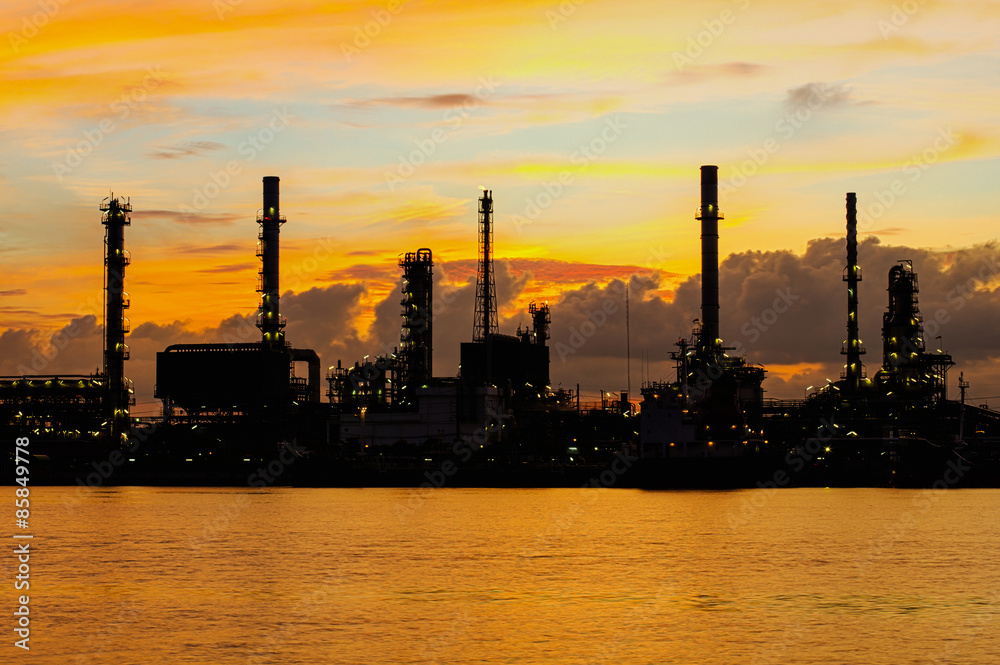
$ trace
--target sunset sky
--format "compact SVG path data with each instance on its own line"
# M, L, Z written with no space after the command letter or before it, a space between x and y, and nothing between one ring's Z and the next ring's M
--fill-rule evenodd
M552 304L552 385L582 386L585 396L627 387L623 283L631 279L631 383L672 378L666 355L698 314L699 228L695 219L700 164L717 164L721 171L722 336L768 369L768 397L794 397L840 373L846 302L843 245L845 192L858 192L862 247L861 328L869 376L879 366L887 268L898 259L913 259L926 320L942 309L947 319L935 333L959 363L948 379L953 391L963 370L977 400L1000 395L1000 248L996 245L1000 178L1000 3L980 0L880 2L520 0L497 3L429 1L359 3L237 0L106 1L33 0L3 2L0 53L0 183L8 211L0 222L0 244L7 280L1 291L0 374L90 372L100 366L103 233L98 206L109 193L130 198L134 211L127 235L132 357L126 372L136 380L138 413L153 414L153 355L170 343L216 341L257 309L256 215L266 174L281 177L283 312L293 346L315 348L326 366L385 351L398 343L399 254L431 247L440 307L435 343L436 375L457 373L457 343L471 340L479 187L494 190L501 331L513 334L532 299ZM593 337L572 345L574 330L610 298L622 304ZM793 296L789 311L768 324L767 310L781 292Z

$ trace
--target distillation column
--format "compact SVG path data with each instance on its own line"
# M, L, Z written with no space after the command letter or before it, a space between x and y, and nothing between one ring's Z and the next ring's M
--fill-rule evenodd
M106 247L105 268L104 374L107 382L107 400L105 406L105 416L110 426L113 440L122 443L128 430L129 408L132 403L131 383L124 375L124 362L129 358L129 351L124 338L129 329L129 323L124 313L130 304L128 295L124 290L124 273L130 259L124 247L124 227L130 225L131 206L129 200L123 201L112 196L99 206L103 213L102 223L106 228L105 243Z
M424 384L432 377L432 356L433 334L432 326L433 312L433 263L431 249L422 248L415 252L408 252L400 262L403 272L402 324L400 349L406 372L405 383L411 388Z
M529 306L529 313L532 318L532 336L534 344L544 346L550 337L549 331L549 327L551 323L550 306L546 303L538 307L533 301Z
M274 349L283 349L285 320L280 316L279 263L279 239L280 227L286 220L280 215L279 198L279 177L266 175L263 179L263 211L258 214L257 221L260 225L257 254L262 261L258 279L257 292L261 294L261 302L257 317L257 327L262 331L262 343L267 347Z

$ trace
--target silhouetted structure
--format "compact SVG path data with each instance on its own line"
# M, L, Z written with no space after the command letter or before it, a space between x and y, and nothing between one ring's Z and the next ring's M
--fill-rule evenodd
M718 206L718 166L701 166L701 204L695 218L701 222L702 260L702 322L694 328L691 340L680 339L676 344L679 350L670 354L676 362L676 381L672 383L650 382L643 386L640 419L641 454L645 457L738 457L744 454L748 443L760 439L760 420L763 391L761 387L765 373L763 367L750 365L742 358L731 358L720 337L719 316L718 221L724 218Z
M493 229L492 225L493 203L491 190L484 190L479 202L479 237L478 248L479 254L473 342L484 342L490 334L498 333L498 321L497 317L495 283L493 268Z
M718 166L701 166L701 205L698 209L696 219L701 221L701 254L702 276L701 330L698 339L698 351L703 356L717 356L721 349L719 316L718 220L725 218L718 208Z
M131 259L124 243L124 228L130 225L131 204L129 200L117 198L112 195L101 202L102 224L105 228L104 287L105 294L103 372L92 375L29 375L0 377L0 419L4 430L16 436L27 435L57 439L98 439L115 446L121 446L128 432L130 407L134 402L132 382L125 376L124 366L130 355L124 338L129 331L129 322L124 313L130 306L129 296L124 290L124 273Z
M291 349L284 337L285 319L280 315L279 292L280 255L279 250L280 227L286 221L279 211L279 177L263 177L263 208L256 217L260 226L257 254L262 260L256 290L262 295L256 321L262 338L258 343L237 341L221 344L174 344L157 354L155 396L163 400L165 418L170 422L221 424L242 424L264 439L281 437L300 430L313 428L316 424L304 422L300 415L306 405L320 403L320 359L312 349ZM307 362L308 379L293 376L292 367L296 361ZM176 407L184 410L183 416L174 412Z
M935 354L926 351L923 336L922 318L919 311L917 277L910 260L902 260L890 268L888 275L888 289L889 298L887 310L883 316L883 367L875 376L876 385L884 396L919 400L942 401L947 398L946 372L954 363L949 354Z
M842 278L847 284L848 297L847 302L848 315L847 326L847 338L841 352L846 358L846 365L843 375L845 390L848 394L858 394L866 373L860 357L866 352L860 338L858 318L859 308L858 285L862 280L862 274L858 262L857 235L857 219L856 194L849 192L846 196L847 215L847 233L846 237L847 255L847 264Z
M257 221L260 226L257 255L261 260L256 291L262 295L257 317L257 326L262 332L262 343L273 349L284 349L284 328L287 322L280 316L280 278L279 274L280 258L279 246L280 228L286 221L285 217L280 215L279 198L279 178L274 176L263 177L263 209L257 216Z
M414 252L408 252L399 264L403 269L402 298L401 302L403 319L400 343L400 354L404 369L405 389L410 390L427 382L433 374L432 352L433 342L433 263L431 249L422 248Z
M543 338L539 343L537 336L525 337L498 334L496 299L492 260L493 248L492 214L493 210L492 190L485 190L479 201L479 265L473 342L461 344L460 355L461 378L468 385L493 385L504 391L505 399L521 394L539 395L545 392L549 383L549 350ZM547 304L543 312L531 311L535 330L547 338L550 318Z
M518 335L523 341L544 346L549 338L549 326L551 322L550 308L547 302L539 306L532 302L529 305L528 311L532 320L532 327L523 331L523 333L519 328Z
M132 208L129 201L110 197L100 205L105 233L104 370L94 375L30 375L0 378L0 427L6 437L30 435L42 453L72 481L91 449L124 465L122 475L138 481L197 482L217 471L241 484L247 481L242 464L274 455L277 441L301 440L319 453L303 478L318 484L352 484L357 473L375 484L449 481L460 460L462 484L518 484L527 476L537 485L562 484L558 479L614 476L614 482L651 486L752 486L764 481L805 485L937 484L946 462L977 460L975 484L1000 483L1000 412L964 403L967 383L961 378L962 402L947 401L946 375L952 356L926 351L913 263L902 260L888 270L888 307L883 316L883 363L873 380L866 379L859 323L859 288L862 278L858 256L856 195L847 193L847 337L840 351L847 359L841 378L802 400L763 400L764 368L729 356L720 333L718 167L704 165L701 169L701 316L689 338L676 341L676 381L644 383L638 426L627 394L602 393L601 403L580 405L580 391L552 391L549 385L550 305L529 303L530 326L508 336L499 333L493 260L493 192L485 189L479 201L478 265L473 341L461 344L459 377L433 377L433 259L427 247L402 257L402 325L398 349L329 369L329 404L320 404L320 360L313 350L289 348L280 309L280 231L279 178L263 177L263 209L257 214L259 259L257 333L251 325L223 344L175 344L156 354L156 396L164 401L164 419L154 441L145 443L137 461L127 456L108 457L106 446L122 450L126 435L141 424L129 416L133 390L126 374L129 297L124 288L129 259L124 236ZM626 476L608 460L623 461L639 445L642 473ZM308 363L308 379L295 376L295 363ZM77 445L87 439L102 443L94 447Z

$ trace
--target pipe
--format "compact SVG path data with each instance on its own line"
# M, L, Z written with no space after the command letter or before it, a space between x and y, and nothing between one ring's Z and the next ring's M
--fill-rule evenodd
M320 360L318 355L313 349L289 349L289 357L292 362L299 361L306 361L308 364L308 376L309 398L311 402L319 402L321 393L320 376Z
M702 296L702 310L700 346L704 349L710 350L718 347L720 334L719 323L719 276L718 253L718 221L723 218L718 205L718 167L713 165L701 166L701 204L696 219L701 220Z

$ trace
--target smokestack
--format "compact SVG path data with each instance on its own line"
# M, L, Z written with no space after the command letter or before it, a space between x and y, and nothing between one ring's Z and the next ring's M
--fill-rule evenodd
M718 201L718 167L713 165L701 166L701 206L696 217L701 223L702 271L702 326L699 344L703 349L717 349L720 334L719 325L719 278L718 255L718 221L724 217L719 210Z
M279 198L279 177L266 175L263 179L263 208L257 219L260 226L257 254L262 261L258 279L257 290L261 295L261 302L257 317L257 327L262 331L262 341L264 345L279 349L284 348L284 331L285 322L280 315L279 256L279 239L280 227L286 220L280 215Z
M265 217L272 216L277 217L279 213L279 177L273 176L267 176L263 178L263 197L264 213Z
M859 335L858 312L859 308L858 283L863 279L858 262L857 239L857 213L855 193L846 193L846 209L847 231L846 239L847 261L843 278L848 287L848 313L846 346L842 350L842 354L846 356L846 366L844 374L847 391L855 394L860 391L863 368L860 356L865 353Z

